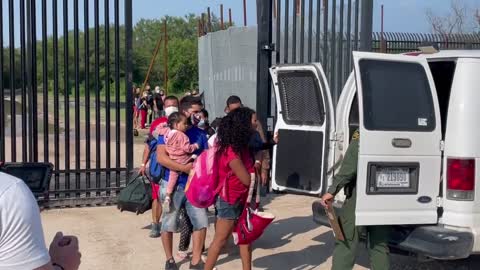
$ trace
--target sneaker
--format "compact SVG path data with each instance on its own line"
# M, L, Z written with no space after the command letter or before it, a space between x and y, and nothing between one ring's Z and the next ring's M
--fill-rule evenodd
M170 213L170 204L171 200L170 202L170 197L166 197L163 203L162 208L164 212L169 213Z
M195 265L192 265L191 261L190 264L189 269L198 270L203 270L205 266L205 264L201 259L200 262Z
M203 270L205 266L205 261L201 260L198 264L194 265L192 265L191 261L190 264L189 269L192 270ZM218 268L214 267L213 270L218 270Z
M165 270L178 270L178 268L173 258L169 260L168 260L165 265Z
M152 223L151 226L151 230L149 236L152 238L158 238L160 235L160 224L158 223Z

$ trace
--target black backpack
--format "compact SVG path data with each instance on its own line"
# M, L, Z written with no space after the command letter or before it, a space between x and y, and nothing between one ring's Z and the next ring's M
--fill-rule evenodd
M152 199L152 191L151 187L150 182L146 176L139 175L134 179L124 188L120 192L117 201L117 207L122 213L124 210L138 214L142 214L150 209L151 209Z

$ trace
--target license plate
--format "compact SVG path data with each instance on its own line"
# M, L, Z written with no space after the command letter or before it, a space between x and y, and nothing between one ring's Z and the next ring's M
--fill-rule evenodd
M405 168L378 168L376 174L376 184L377 188L406 188L410 187L410 178L409 169Z

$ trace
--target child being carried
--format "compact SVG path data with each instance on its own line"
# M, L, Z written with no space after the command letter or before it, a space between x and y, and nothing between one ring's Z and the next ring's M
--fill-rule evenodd
M185 133L188 127L187 118L183 113L174 112L168 118L168 126L161 126L155 130L160 136L164 136L165 146L166 144L166 150L170 158L174 161L181 164L186 164L191 160L196 158L196 155L192 155L192 153L200 148L199 143L190 144L189 138ZM179 172L171 170L169 175L168 184L166 188L166 196L162 206L163 210L170 213L170 206L172 199L171 197L178 180Z

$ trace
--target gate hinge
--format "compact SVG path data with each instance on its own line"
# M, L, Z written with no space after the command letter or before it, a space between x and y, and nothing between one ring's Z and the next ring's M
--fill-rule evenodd
M275 51L275 44L273 43L269 44L267 44L262 46L262 50L266 51L270 51L271 52Z
M445 149L445 143L442 139L440 142L440 151L444 151Z

